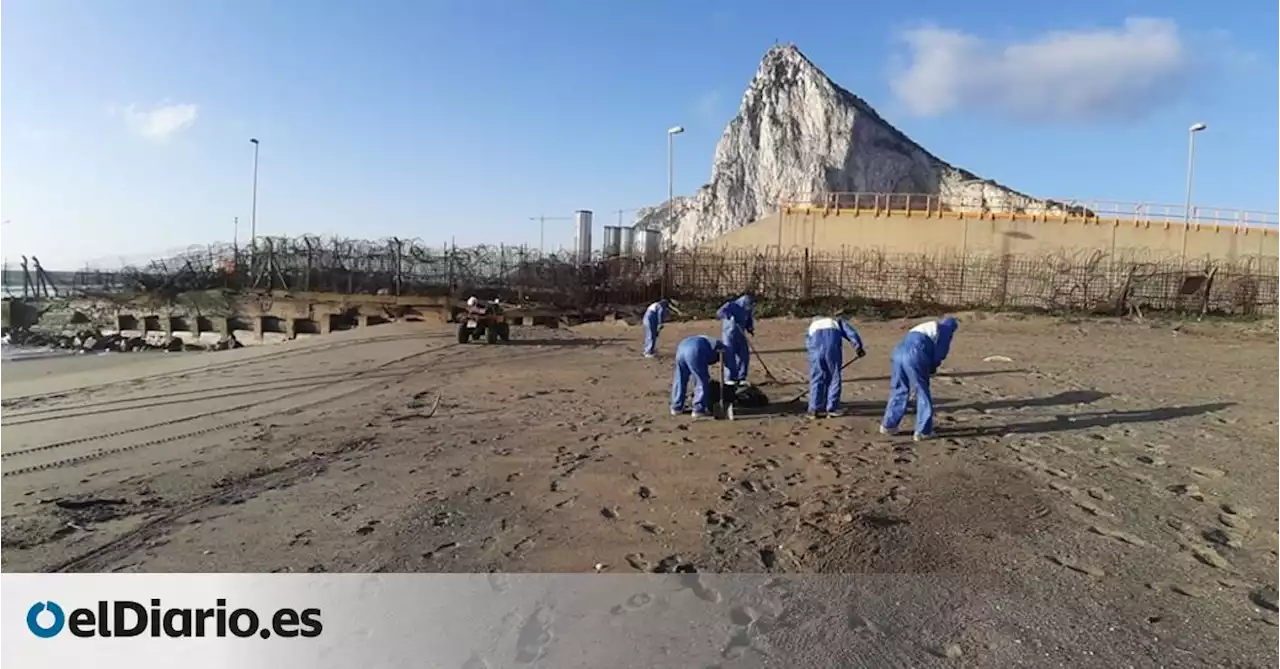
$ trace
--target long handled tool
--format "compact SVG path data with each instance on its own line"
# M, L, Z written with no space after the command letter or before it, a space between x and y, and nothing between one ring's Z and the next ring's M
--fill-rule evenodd
M771 381L775 383L782 384L771 372L761 357L751 344L749 338L747 341L750 353L755 356L755 358L765 373L766 377Z
M789 402L791 404L797 403L809 395L810 390L807 388ZM842 374L845 369L859 359L856 355L854 358L844 363L837 373Z
M719 393L716 399L717 405L716 418L729 418L731 414L727 391L728 385L725 367L725 352L721 351L719 357Z

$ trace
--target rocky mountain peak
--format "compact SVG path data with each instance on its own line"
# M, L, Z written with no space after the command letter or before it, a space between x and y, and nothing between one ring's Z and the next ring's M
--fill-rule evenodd
M881 117L868 103L838 85L793 44L774 46L767 51L745 93L736 116L730 121L716 147L710 182L693 195L638 211L635 227L661 229L668 243L677 247L695 246L775 211L783 199L819 196L839 192L912 193L941 195L958 203L985 200L989 206L1010 205L1031 211L1052 206L948 164L925 150Z

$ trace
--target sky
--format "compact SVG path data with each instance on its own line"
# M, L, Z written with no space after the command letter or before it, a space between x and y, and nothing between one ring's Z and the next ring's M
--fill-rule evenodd
M330 0L5 0L0 9L0 243L6 262L34 254L51 270L136 261L193 245L221 242L249 238L254 158L250 137L260 139L256 226L258 235L332 234L366 238L417 238L433 244L539 244L537 216L570 217L576 209L593 209L597 226L632 220L636 208L660 203L667 195L667 127L683 125L675 145L675 191L688 195L708 180L714 148L765 52L776 43L793 42L835 81L870 102L888 120L943 160L1041 197L1181 204L1186 193L1187 127L1198 121L1210 126L1196 138L1194 202L1199 205L1275 212L1280 206L1277 40L1277 6L1257 0L1235 0L1228 12L1210 2L1091 0L1033 5L996 0L877 3L815 0L796 10L776 1L396 0L341 2ZM572 243L570 220L546 222L548 248Z

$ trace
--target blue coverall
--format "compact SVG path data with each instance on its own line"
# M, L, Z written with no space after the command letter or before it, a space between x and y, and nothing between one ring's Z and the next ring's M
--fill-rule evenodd
M669 301L665 298L650 305L644 314L643 321L645 340L643 353L645 357L653 357L656 353L656 349L659 332L668 315Z
M724 347L721 343L710 337L703 335L689 336L681 341L676 349L674 374L671 394L670 407L673 413L683 413L688 383L691 375L696 380L693 397L693 410L695 414L706 415L709 411L707 404L707 392L711 378L709 368L718 358Z
M914 431L917 436L930 436L933 431L933 405L929 380L948 355L953 337L958 327L958 322L951 316L938 321L930 321L912 328L892 352L891 390L881 425L885 431L896 431L905 414L911 392L916 393L917 405Z
M860 357L865 354L861 337L855 328L844 318L819 317L813 320L809 327L806 339L810 369L810 393L808 410L811 414L836 412L839 408L842 390L843 342L848 341Z
M721 339L725 349L725 382L738 383L745 381L747 377L750 355L750 350L746 335L754 333L754 322L753 315L754 299L747 294L726 303L718 310L716 315L722 322L722 335Z

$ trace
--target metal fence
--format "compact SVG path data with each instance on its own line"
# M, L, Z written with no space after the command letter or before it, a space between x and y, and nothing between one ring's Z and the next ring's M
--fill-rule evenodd
M784 198L779 207L784 211L797 208L927 215L959 214L996 216L1018 215L1045 220L1068 220L1072 219L1130 221L1154 223L1188 223L1194 226L1276 229L1280 224L1280 215L1273 212L1241 210L1221 207L1172 205L1167 204L1100 200L1058 199L1041 199L1015 195L993 190L989 195L962 195L855 193L794 194Z
M1198 311L1243 315L1275 315L1277 304L1277 259L1254 256L1233 261L1195 261L1111 255L1098 251L1041 255L890 254L862 248L828 252L678 251L659 255L580 258L561 253L543 254L523 246L431 247L415 240L369 241L307 237L262 239L256 250L209 247L119 271L82 271L58 288L62 293L166 296L193 290L214 290L409 295L434 295L500 297L569 309L586 309L640 305L663 296L692 301L711 301L749 291L768 301L842 301L965 309L1012 309L1075 313L1126 313L1136 310Z

